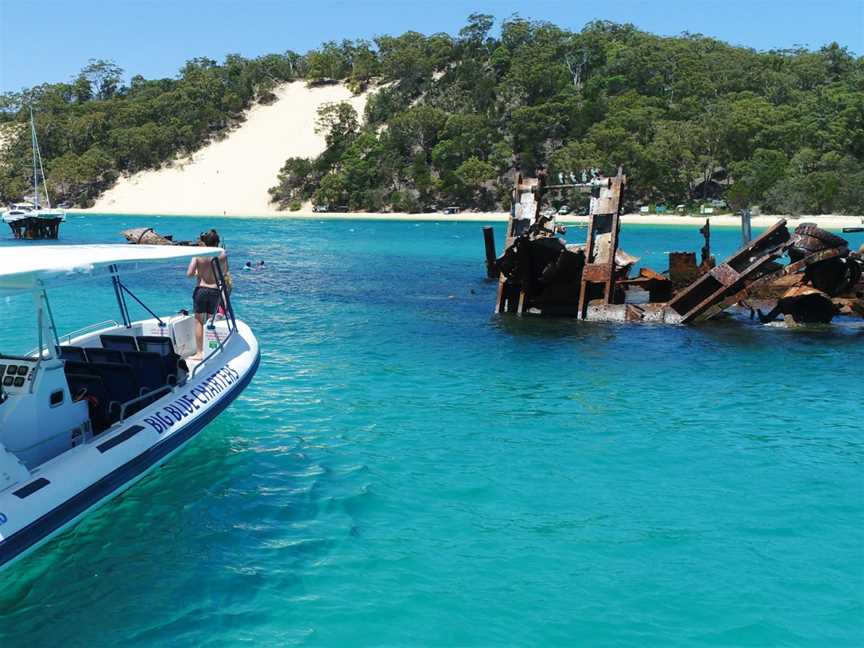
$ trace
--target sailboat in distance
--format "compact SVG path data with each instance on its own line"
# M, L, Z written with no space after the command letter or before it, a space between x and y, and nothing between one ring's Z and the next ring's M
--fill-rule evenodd
M32 105L30 111L31 140L33 160L33 191L32 196L26 196L22 202L14 203L3 213L2 218L10 227L16 239L57 239L59 235L59 225L65 220L66 214L65 210L52 208L48 192L35 125ZM39 191L40 177L45 195L45 202L40 204L40 196Z

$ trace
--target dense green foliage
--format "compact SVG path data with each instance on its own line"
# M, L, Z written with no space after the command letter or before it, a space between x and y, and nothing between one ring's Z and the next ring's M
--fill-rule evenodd
M248 60L233 54L220 64L205 58L188 62L176 79L146 80L138 76L124 87L121 71L109 62L95 61L70 83L41 85L24 93L2 95L0 125L13 140L0 167L0 200L20 197L28 183L29 147L26 129L7 127L27 122L26 104L32 101L52 194L84 205L122 173L155 167L199 147L237 122L251 102L272 100L274 84L301 77L311 84L346 82L355 92L373 89L362 117L346 103L323 108L317 127L326 137L327 149L318 159L288 159L270 196L286 210L304 200L359 209L418 211L450 204L476 208L506 207L515 171L533 174L544 166L553 180L591 167L613 172L621 164L630 178L629 202L678 204L723 195L732 205L761 204L765 210L794 213L864 212L864 60L833 43L817 51L802 50L758 52L692 34L663 39L628 26L595 21L576 33L548 24L511 17L493 34L493 17L475 13L458 35L409 33L366 41L329 42L301 57L291 52Z
M771 211L797 213L864 212L864 61L833 43L816 52L806 50L758 52L699 36L660 38L623 24L591 23L578 33L516 17L504 21L496 38L491 16L473 14L458 36L407 34L376 39L374 48L365 43L328 44L308 57L329 61L308 69L312 82L344 79L361 88L376 80L380 86L370 98L362 121L347 105L321 128L328 134L328 150L315 160L289 159L271 196L281 204L303 199L360 209L416 211L451 204L477 208L506 207L515 170L531 174L545 166L553 181L591 167L613 172L621 164L630 178L629 202L676 204L722 196L733 205L759 204Z
M273 100L272 88L279 83L296 78L303 70L304 61L299 55L289 52L283 55L270 55L252 60L230 54L221 65L210 59L200 58L187 62L176 79L145 80L142 76L134 76L128 86L121 85L122 70L109 61L93 61L70 83L43 84L20 93L0 94L0 133L9 141L0 160L0 201L16 200L28 191L32 181L30 137L26 124L29 119L28 104L33 106L40 146L52 195L57 203L63 200L85 205L114 182L118 174L158 167L179 154L192 152L242 118L242 112L254 102Z

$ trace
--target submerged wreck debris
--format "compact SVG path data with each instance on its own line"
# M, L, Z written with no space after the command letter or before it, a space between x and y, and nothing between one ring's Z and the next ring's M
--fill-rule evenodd
M861 280L864 273L864 257L861 253L849 252L847 240L809 224L802 224L796 229L791 238L788 253L791 262L771 277L773 281L767 285L785 289L780 296L776 306L766 315L759 313L761 322L774 321L780 314L788 324L817 323L829 323L837 313L864 316L864 285ZM758 296L761 286L756 286L752 292Z
M555 222L555 216L540 214L545 178L517 178L503 254L493 263L499 274L495 313L571 316L590 321L637 321L682 324L706 322L738 304L749 306L752 300L768 301L767 315L751 307L751 314L759 313L760 321L769 322L781 315L788 324L830 322L837 313L864 316L864 255L850 251L846 240L810 224L802 224L791 235L783 219L718 264L711 254L709 221L699 231L705 237L698 265L695 252L670 252L668 270L662 273L643 267L634 278L630 273L639 260L619 248L620 206L626 179L620 168L613 178L594 174L587 182L565 185L591 194L586 243L569 245L562 235L567 231ZM790 260L785 266L777 261L784 256Z
M174 241L172 235L161 235L152 228L133 228L121 232L122 236L131 244L160 245L196 246L201 244L200 241Z

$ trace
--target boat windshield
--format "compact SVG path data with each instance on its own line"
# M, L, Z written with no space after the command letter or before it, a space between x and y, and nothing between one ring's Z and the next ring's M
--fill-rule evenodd
M0 317L2 317L2 326L0 326L0 356L9 357L23 357L37 348L39 343L36 323L33 297L29 294L19 294L5 297L0 300Z
M115 293L109 280L86 283L87 304L81 302L82 291L75 285L46 292L48 309L43 311L48 329L53 321L58 340L62 343L68 341L70 333L75 334L94 327L101 328L115 323L119 316ZM0 320L3 324L0 328L0 356L27 357L34 355L41 342L44 348L53 343L52 336L44 336L40 341L36 295L29 293L17 293L0 298ZM142 317L140 309L134 309L134 314Z

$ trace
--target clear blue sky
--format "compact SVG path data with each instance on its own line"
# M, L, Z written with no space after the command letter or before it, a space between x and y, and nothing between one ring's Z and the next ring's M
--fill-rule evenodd
M306 2L262 0L231 1L223 0L0 0L0 92L42 83L68 80L92 58L112 59L126 71L126 79L137 73L149 78L173 76L186 60L202 55L221 60L226 53L238 53L248 57L290 49L302 53L326 41L415 31L456 33L473 11L494 14L499 20L518 12L524 18L547 20L576 31L594 18L630 23L656 34L700 33L761 50L805 45L814 48L835 40L859 55L864 54L864 0L614 0L610 2L588 2L577 0L537 0L517 2L508 0L310 0Z

